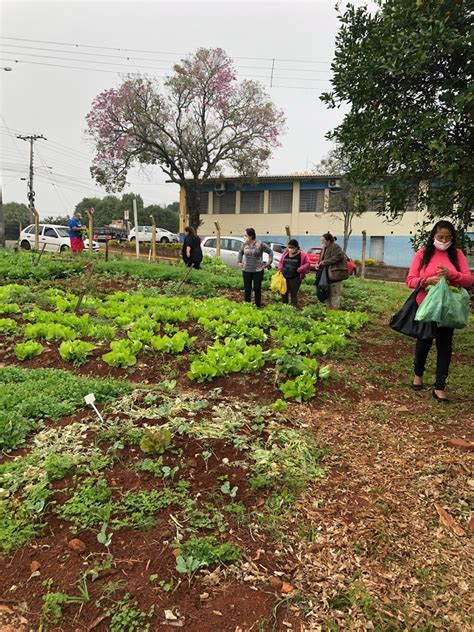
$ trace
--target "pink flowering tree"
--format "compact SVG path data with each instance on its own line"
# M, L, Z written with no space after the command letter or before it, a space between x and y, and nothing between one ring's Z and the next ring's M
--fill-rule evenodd
M222 49L202 49L174 66L174 73L166 79L163 91L158 82L150 78L137 75L129 76L119 87L104 91L95 98L87 118L87 132L94 140L97 152L91 168L92 176L110 191L119 191L125 186L128 169L139 164L157 165L168 175L171 181L184 185L190 224L197 229L200 223L200 202L203 180L221 175L226 168L244 177L253 177L265 167L273 149L279 145L278 138L284 127L284 114L274 105L259 83L247 80L237 81L232 62Z

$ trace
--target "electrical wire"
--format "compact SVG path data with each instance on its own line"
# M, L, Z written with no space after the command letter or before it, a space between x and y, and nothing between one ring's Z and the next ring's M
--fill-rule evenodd
M132 72L136 70L148 70L169 71L169 68L152 66L135 65L131 68L122 64L114 62L107 62L83 59L73 59L66 57L51 55L45 55L33 53L26 53L20 52L19 55L30 57L50 60L65 61L72 63L91 63L102 66L119 66L122 71ZM267 79L293 81L322 82L324 83L329 81L329 79L323 79L303 77L286 77L278 76L275 71L280 70L276 68L270 77L271 69L268 69L269 75L245 75L246 78L255 79ZM3 50L6 55L15 54L15 51ZM30 60L17 59L16 62L30 62ZM237 74L242 75L239 71Z
M112 74L120 76L119 71L93 68L87 68L80 66L72 66L48 63L44 62L37 62L30 60L6 59L1 59L0 63L30 64L41 66L58 68L91 71ZM274 84L270 85L268 84L264 87L271 88L298 89L321 90L317 87L302 86L278 85ZM154 78L167 78L159 75L150 75L146 72L146 76ZM291 78L278 78L288 80ZM268 76L267 79L271 79Z
M99 46L66 42L48 41L14 37L0 36L0 39L2 39L35 43L56 45L80 48L87 48L101 50L110 50L124 52L130 52L160 55L167 55L179 57L186 56L187 53L156 51L133 49L105 46ZM266 57L247 57L232 56L233 59L251 60L266 61L270 62L275 61L283 61L291 63L325 64L326 65L332 63L330 61L295 59L289 59Z
M114 55L103 53L89 53L85 51L79 51L73 50L71 51L54 48L47 48L43 47L8 44L6 45L11 48L23 49L19 51L20 55L24 49L29 50L60 53L70 55L83 55L91 57L98 57L118 59L129 61L146 61L169 63L171 60L161 59L156 59L149 57L136 57L125 55ZM285 68L277 67L278 71L317 73L329 73L330 69L325 70L294 68ZM272 68L272 63L265 66L257 66L237 64L236 63L235 68L241 68L266 71L271 72ZM272 62L275 60L269 60Z

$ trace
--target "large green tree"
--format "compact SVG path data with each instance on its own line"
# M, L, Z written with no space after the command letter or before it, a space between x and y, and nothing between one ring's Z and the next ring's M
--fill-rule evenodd
M472 222L472 202L474 190L472 114L474 99L472 76L472 4L463 0L379 0L377 9L371 12L368 7L349 5L339 11L340 29L337 36L333 69L332 90L320 96L331 109L348 105L350 109L339 126L327 135L337 142L350 165L349 178L357 185L378 184L384 186L386 192L384 212L395 219L404 212L407 199L419 190L419 182L431 182L429 187L421 187L420 204L428 208L427 219L429 223L442 216L451 217L460 229L466 230Z
M141 196L131 193L126 193L121 198L113 195L106 196L103 198L84 198L76 205L75 210L81 212L83 219L87 217L86 213L90 208L94 208L94 226L101 227L111 224L115 220L123 220L124 216L124 211L128 211L131 223L133 224L133 199L135 198L137 202L137 207L138 221L139 225L151 225L150 215L152 214L158 227L164 228L173 232L177 232L179 220L178 215L179 203L175 202L165 206L153 204L145 207Z
M153 79L138 75L127 78L119 87L104 91L95 98L87 118L88 132L95 142L97 153L91 169L92 176L110 191L122 190L128 170L136 164L157 164L173 182L184 185L190 224L196 228L200 225L200 200L203 181L211 177L221 176L225 167L243 176L254 177L265 167L284 125L284 114L277 109L258 82L246 80L238 81L232 62L222 49L201 49L174 66L174 73L166 79L164 89Z
M22 203L10 202L3 205L5 228L5 238L11 240L18 239L20 231L33 221L31 213L28 207Z

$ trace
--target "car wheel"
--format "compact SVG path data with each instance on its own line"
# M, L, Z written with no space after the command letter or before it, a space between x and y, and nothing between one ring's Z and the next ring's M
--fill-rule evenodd
M21 249L26 250L24 251L31 250L31 245L27 240L23 240L20 245Z
M131 237L129 241L131 242L135 242L135 237Z
M60 252L62 252L60 253L68 251L70 248L70 247L66 245L62 245L60 248Z
M169 239L168 238L164 236L164 238L163 236L160 240L161 243L169 243Z

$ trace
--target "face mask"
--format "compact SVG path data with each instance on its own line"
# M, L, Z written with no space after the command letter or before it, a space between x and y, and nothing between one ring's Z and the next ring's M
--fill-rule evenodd
M442 242L438 240L435 238L433 241L434 246L437 250L441 251L445 251L451 246L452 242L451 240L447 242Z

